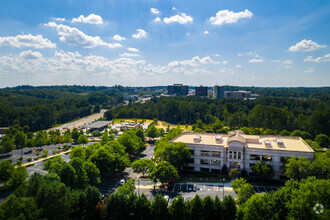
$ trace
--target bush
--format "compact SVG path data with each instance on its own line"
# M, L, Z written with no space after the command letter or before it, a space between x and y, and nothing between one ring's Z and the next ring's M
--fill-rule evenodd
M32 160L33 159L29 157L28 159L27 157L27 162L31 162Z
M68 145L64 145L63 147L65 151L68 151L70 148L70 146Z
M43 157L47 157L48 155L48 150L44 149L43 152L42 158Z
M240 172L235 168L233 169L231 169L229 173L230 178L234 179L239 177L240 176Z
M23 159L23 157L21 156L17 159L20 161L24 160Z
M50 152L54 155L57 154L57 150L55 149L54 149Z
M39 151L36 151L35 154L37 157L41 154L40 153Z
M22 163L22 161L17 161L16 165L20 166Z

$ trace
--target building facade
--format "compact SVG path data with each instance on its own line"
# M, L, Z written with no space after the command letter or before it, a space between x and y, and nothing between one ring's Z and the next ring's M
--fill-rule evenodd
M213 89L213 97L216 99L224 98L224 86L221 86L215 85Z
M169 85L168 88L168 95L184 96L188 95L188 87L187 85L179 84L175 84L173 85Z
M274 178L279 178L283 175L283 171L284 162L293 155L297 157L305 157L311 160L314 156L314 152L306 142L301 137L261 135L246 135L241 131L240 130L227 134L193 133L183 133L171 140L170 143L179 142L185 143L191 150L191 158L185 169L188 169L197 171L220 172L224 164L229 169L237 168L239 170L246 170L250 175L252 172L251 166L259 161L262 162L267 162L273 167L274 173Z
M198 96L202 96L207 97L208 95L208 87L205 87L201 85L200 87L195 87L195 95Z

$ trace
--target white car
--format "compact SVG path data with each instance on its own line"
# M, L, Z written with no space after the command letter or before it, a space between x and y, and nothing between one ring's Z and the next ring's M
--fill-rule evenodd
M120 181L120 185L124 185L125 183L125 179L121 179Z

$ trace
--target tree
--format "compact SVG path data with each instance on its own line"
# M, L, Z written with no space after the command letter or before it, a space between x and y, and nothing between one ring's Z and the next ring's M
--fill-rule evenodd
M135 198L133 206L134 207L133 210L134 215L133 217L134 219L143 220L147 220L151 219L151 204L150 202L144 194L141 195L136 198Z
M146 132L147 136L151 138L155 138L159 136L158 131L158 129L154 126L156 125L151 125L147 128Z
M137 129L135 133L137 137L138 136L144 143L145 139L145 135L142 127L138 128L140 129Z
M237 209L236 206L235 201L230 195L226 195L223 200L222 205L223 203L223 219L235 219Z
M224 175L228 175L228 170L226 165L223 165L223 166L221 170L221 174Z
M308 159L304 157L299 157L297 160L295 156L292 156L285 165L286 170L285 175L290 178L292 178L296 180L299 180L311 175L312 172L311 167L311 163Z
M156 220L165 219L163 220L168 219L169 215L167 207L168 206L168 202L165 199L161 194L157 194L152 203L151 206L152 219L158 219Z
M73 147L69 155L72 160L74 158L77 157L84 161L86 157L85 153L85 149L79 146L77 147Z
M192 219L197 219L195 220L202 219L204 215L204 211L203 202L201 198L200 198L197 193L192 200L190 202L190 208L189 212L191 220Z
M211 220L215 218L215 214L214 201L211 196L206 196L203 201L204 212L203 217L204 215L204 220Z
M240 188L238 192L238 204L243 205L251 196L255 194L255 192L252 185L251 185L247 183L245 184L243 184Z
M13 164L12 165L12 160L5 160L0 162L0 182L4 183L5 182L9 180L12 174L13 173L15 168Z
M12 151L14 147L13 143L12 138L9 137L9 135L7 135L2 139L2 143L1 143L3 147L4 152L10 152Z
M329 137L327 135L323 134L318 134L315 139L315 141L319 143L319 145L323 148L329 148Z
M276 204L272 204L272 197L267 194L253 194L250 199L248 199L244 205L243 211L244 215L244 219L250 220L259 219L271 219L275 217L275 218L278 216L274 216L273 207Z
M180 220L185 219L185 218L187 215L188 214L186 208L185 210L185 205L184 198L180 195L173 200L171 206L169 208L170 219L175 219Z
M25 197L18 197L13 194L7 198L5 203L3 203L0 207L0 219L39 219L40 217L41 211L37 206L36 201L35 203L35 198L31 197L23 198Z
M224 212L223 208L224 209L223 205L218 196L216 196L214 200L214 207L215 213L214 211L215 218L219 219L223 219Z
M74 183L75 188L76 188L84 189L88 182L88 178L84 165L84 163L80 158L76 157L70 161L70 165L74 168L75 172L75 185Z
M13 191L19 187L25 181L28 176L27 172L25 167L19 166L17 168L12 171L11 176L5 184L5 188L11 191Z
M87 161L84 163L84 167L88 178L88 184L92 186L95 186L99 184L100 182L100 171L97 167L96 165L89 161Z
M124 185L118 187L118 192L124 195L127 195L128 196L134 193L134 189L136 188L135 185L135 180L133 179L128 179Z
M160 182L162 183L166 183L171 180L175 180L178 179L179 176L177 171L172 165L165 161L162 161L156 165L148 177L154 180L159 179Z
M231 185L235 193L237 194L240 189L243 185L247 184L245 179L243 178L237 178L239 179L235 179L232 183Z
M142 173L142 174L144 177L146 173L151 172L151 171L155 165L153 161L149 159L139 159L141 160L137 160L132 163L132 167L134 172L138 173Z
M77 128L74 128L71 133L71 138L72 136L73 141L77 143L78 139L81 134L79 132Z
M235 168L233 169L231 169L229 173L230 178L234 179L239 177L240 176L240 172Z
M129 219L130 209L130 199L126 195L119 193L113 193L112 195L111 193L107 200L107 204L106 208L107 212L107 218L110 219L123 219L121 220Z
M188 161L191 157L190 150L191 149L185 145L187 144L181 143L177 143L169 144L165 141L161 141L156 145L155 152L154 154L156 159L160 159L160 160L169 162L171 164L177 168L179 168L188 162Z
M26 143L26 136L24 132L20 131L16 133L14 137L14 144L15 144L17 149L21 148L21 155L22 153L22 149L25 147Z
M68 163L64 163L60 173L61 182L62 182L67 186L73 188L74 188L76 181L76 172L74 168L69 164Z
M121 135L117 138L117 141L125 147L125 151L130 155L136 154L141 151L145 149L145 146L141 139L132 131L128 130L130 131L126 131Z
M252 166L252 170L255 175L260 177L263 181L266 179L271 179L274 174L272 166L268 163L262 162L263 163L258 162Z
M312 165L312 170L313 174L316 178L325 179L330 179L330 152L329 150L323 153L315 153L315 157L313 162Z
M77 144L78 143L79 144L83 144L84 145L88 143L88 137L85 135L80 135L78 138Z

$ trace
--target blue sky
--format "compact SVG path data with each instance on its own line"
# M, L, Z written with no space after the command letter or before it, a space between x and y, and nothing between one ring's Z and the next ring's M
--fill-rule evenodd
M318 0L291 1L239 0L232 1L178 0L169 1L155 0L52 0L0 0L0 87L13 86L25 84L34 85L96 85L111 86L117 84L128 86L147 86L180 83L191 85L216 85L261 86L277 87L284 86L330 86L330 2Z

